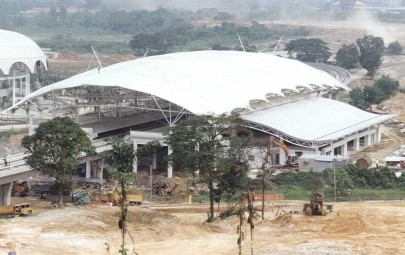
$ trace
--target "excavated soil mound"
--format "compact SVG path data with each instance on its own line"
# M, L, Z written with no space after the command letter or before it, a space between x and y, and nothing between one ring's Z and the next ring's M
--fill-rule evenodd
M331 222L326 225L322 230L323 231L327 233L336 233L348 235L355 234L362 232L363 232L368 229L360 214L359 213L349 212L338 212L336 216L336 217L333 218Z

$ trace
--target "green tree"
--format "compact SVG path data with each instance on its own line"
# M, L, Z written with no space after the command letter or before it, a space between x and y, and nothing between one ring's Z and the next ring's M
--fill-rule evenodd
M400 55L402 53L403 49L403 47L398 43L400 42L397 41L389 43L388 47L387 48L388 54L395 55Z
M358 87L354 88L349 92L349 104L350 104L360 109L365 109L370 106L369 105L366 101L365 98L365 96L362 89Z
M22 146L27 149L30 154L26 158L27 164L33 169L55 178L55 184L58 188L59 197L59 204L62 205L64 192L70 192L72 187L72 177L76 168L78 158L84 153L92 156L95 152L90 140L84 131L78 125L68 118L57 117L49 121L40 124L33 135L25 136L22 140Z
M214 19L212 20L229 20L234 18L234 15L230 14L232 13L226 12L220 12L222 11L218 12L216 16L212 18Z
M147 34L141 33L136 35L131 39L130 43L130 47L138 54L145 54L148 50L148 55L154 55L165 54L169 52L174 46L175 42L175 37L171 35L157 34Z
M349 92L350 101L348 102L352 105L361 109L365 109L372 104L378 104L392 96L394 96L399 87L399 82L392 79L388 76L383 75L382 77L376 80L374 84L365 86L364 89L359 88L355 88Z
M377 87L373 85L369 86L365 86L363 90L364 98L367 105L376 104L377 104L384 100L384 93Z
M323 61L327 60L331 55L331 53L325 42L320 39L316 38L312 38L308 39L299 39L290 41L287 45L286 49L290 55L295 54L297 59L301 61L315 62L319 59Z
M359 51L356 45L352 44L350 45L346 45L344 44L338 51L336 55L336 56L337 65L347 69L352 69L356 67L359 63Z
M116 138L108 140L112 148L113 149L104 156L109 166L108 171L110 175L113 180L117 181L120 188L120 198L118 202L118 206L120 207L120 218L118 224L121 231L121 239L122 237L121 249L118 251L122 254L127 254L128 249L125 246L125 236L127 232L127 225L126 221L127 217L127 206L125 202L126 200L128 185L136 180L132 172L132 168L136 153L133 148L132 144L124 142L123 140Z
M399 81L395 80L391 78L387 75L383 75L382 77L378 79L374 82L374 86L378 88L382 93L383 94L383 98L381 101L389 98L395 95L395 94L399 87Z
M381 64L381 60L384 50L384 40L380 37L375 37L371 35L365 35L364 37L356 40L357 45L360 51L359 61L362 67L366 69L368 76L373 77Z
M203 115L199 116L195 116L180 122L175 126L171 128L171 132L166 139L173 151L168 160L177 168L194 174L198 169L199 175L203 182L207 183L210 195L210 210L207 221L211 223L214 219L214 195L221 178L226 172L233 171L237 172L243 175L244 167L237 167L247 161L245 152L247 148L246 144L249 136L246 131L242 131L240 124L244 123L242 119L236 116L226 116Z

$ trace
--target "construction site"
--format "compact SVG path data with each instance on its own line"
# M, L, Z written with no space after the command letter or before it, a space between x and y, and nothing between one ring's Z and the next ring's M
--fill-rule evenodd
M250 155L250 177L258 179L261 170L268 168L271 176L286 172L318 172L352 163L365 167L388 166L396 172L402 172L405 141L404 129L405 118L404 93L399 93L383 102L385 112L363 111L338 100L350 90L373 82L362 69L346 70L318 65L309 66L279 57L243 52L200 51L175 53L136 59L132 56L115 56L108 66L101 67L76 75L77 71L87 65L90 57L70 52L48 60L35 56L19 74L9 79L18 93L12 95L12 104L2 112L25 121L24 127L32 134L38 125L57 116L69 117L82 127L90 138L98 153L110 150L105 138L119 135L135 149L157 139L163 147L145 160L134 163L132 171L137 181L129 188L125 203L128 207L127 220L129 254L219 254L223 255L238 254L354 254L405 254L401 239L405 225L405 201L400 199L381 201L328 201L323 194L315 192L306 200L287 200L282 194L267 190L263 196L257 189L254 194L254 206L257 210L254 228L248 226L238 227L241 219L235 215L226 218L220 215L230 211L230 204L220 203L216 209L214 222L206 222L209 204L200 194L208 191L207 184L191 185L194 176L174 169L163 160L172 151L164 140L172 125L191 116L208 112L218 113L238 113L256 138L256 146ZM63 197L64 207L57 206L59 196L51 195L54 179L32 171L25 162L21 140L23 136L18 134L0 142L0 225L0 254L53 254L57 250L61 254L116 254L121 244L121 236L119 223L121 195L118 185L108 180L108 166L101 157L83 157L79 159L72 192ZM304 25L333 46L341 43L341 37L350 42L367 32L366 28L342 21L329 23L304 21L297 23L286 21L289 26ZM45 71L53 68L67 71L71 77L33 92L29 91L29 69ZM404 89L405 55L385 56L377 75L389 74L399 80L400 88ZM400 25L392 24L389 30L397 34L401 43L405 42ZM0 68L7 70L13 66L14 59L0 62ZM24 36L0 30L1 35L27 40ZM270 78L266 72L269 68L275 73ZM262 164L264 156L272 166ZM269 83L274 84L271 88L265 86ZM247 64L241 67L239 61Z
M308 216L302 207L307 201L268 200L265 204L265 220L258 220L255 226L253 240L246 240L242 247L243 253L248 253L253 249L256 254L402 254L405 252L401 244L403 209L405 205L403 201L333 202L333 210L324 216ZM169 179L164 171L153 175L154 187L151 200L149 187L150 177L148 172L141 171L138 178L139 182L135 190L136 200L127 202L136 205L128 207L128 230L134 239L130 246L139 254L234 254L238 252L236 227L239 219L231 217L211 223L204 223L208 209L206 201L190 201L188 186L189 177L173 172L173 178ZM51 200L41 198L45 193L35 194L34 184L40 185L45 180L34 180L30 184L34 188L28 196L12 198L13 204L22 203L29 203L32 210L28 217L21 217L0 219L2 227L0 231L0 252L16 251L20 254L47 254L51 251L62 249L64 254L113 254L120 244L120 234L117 224L119 208L110 203L109 192L115 189L98 190L97 184L89 183L87 190L80 187L75 200L70 200L63 209L55 209ZM404 143L399 124L398 128L386 127L382 129L381 143L359 152L357 157L361 158L366 153L372 160L371 165L377 159L390 155ZM397 112L402 112L401 93L385 103ZM223 204L219 210L227 210L227 205ZM18 139L12 138L17 140L14 145L19 148ZM273 146L281 148L276 142ZM247 228L245 235L250 236Z

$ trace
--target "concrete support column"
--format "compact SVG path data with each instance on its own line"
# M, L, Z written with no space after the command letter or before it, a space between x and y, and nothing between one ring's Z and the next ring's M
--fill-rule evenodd
M168 165L167 172L167 174L168 178L172 178L173 172L172 166L170 165ZM172 150L170 146L168 146L168 155L171 155L172 154Z
M13 88L12 91L12 100L14 106L16 102L16 81L14 77L13 76L12 83Z
M0 185L0 206L3 205L10 205L11 203L11 195L12 187L13 183L8 183L6 184Z
M23 95L23 80L21 77L19 80L19 94L22 95Z
M376 130L375 137L375 142L373 143L379 143L381 138L381 133L380 126L379 124Z
M25 97L26 96L30 94L30 73L28 70L26 80Z
M342 156L346 156L347 154L347 142L345 142L342 146Z
M360 148L360 141L359 137L358 137L354 139L354 148L355 146L354 151L358 151Z
M100 162L100 167L98 177L99 179L103 179L103 175L104 163L104 159L101 159Z
M85 177L88 179L92 178L91 177L91 161L87 161L86 164L86 173Z
M133 165L132 170L133 173L137 173L137 158L135 157L133 161ZM137 142L134 138L133 143L133 148L136 153L137 150Z

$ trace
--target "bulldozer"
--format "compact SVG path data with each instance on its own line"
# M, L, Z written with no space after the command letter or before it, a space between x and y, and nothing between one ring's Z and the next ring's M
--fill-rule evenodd
M315 193L312 193L310 199L310 203L305 203L303 207L303 211L304 211L306 215L320 215L324 216L328 213L333 211L333 205L328 205L324 204L324 197L321 193L317 192L313 192Z

